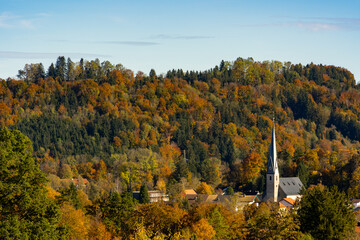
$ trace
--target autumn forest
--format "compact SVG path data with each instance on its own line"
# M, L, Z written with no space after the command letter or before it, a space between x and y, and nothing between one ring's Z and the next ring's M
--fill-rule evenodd
M18 79L0 79L0 140L12 139L1 148L0 196L7 196L6 201L0 209L0 236L19 236L19 238L76 239L274 239L318 239L316 233L307 231L302 215L291 212L282 216L274 204L262 205L258 208L250 207L242 212L236 212L221 205L198 204L190 206L183 198L183 191L190 188L204 194L221 193L224 188L231 187L235 193L260 193L264 192L266 168L273 123L275 122L280 175L286 177L298 176L306 187L314 186L306 196L339 196L333 201L341 201L360 197L360 88L351 72L341 67L311 64L305 65L274 61L259 62L251 58L225 61L206 71L184 71L180 69L171 70L164 74L135 72L122 66L97 60L74 62L69 58L60 57L46 69L41 63L27 64L19 71ZM157 203L138 203L130 194L145 186L149 190L160 190L168 194L171 204ZM38 207L36 214L24 202L14 203L18 196L22 196ZM27 176L10 182L11 170ZM26 159L26 169L13 163L18 159ZM15 204L19 213L8 217L7 213ZM340 239L348 237L334 233L327 239ZM277 226L265 226L266 222L276 222ZM71 184L71 179L75 179L78 185Z

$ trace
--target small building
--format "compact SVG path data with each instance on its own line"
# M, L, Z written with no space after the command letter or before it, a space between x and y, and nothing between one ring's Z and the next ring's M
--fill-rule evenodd
M70 186L70 184L74 184L76 188L80 187L84 187L90 182L87 179L83 178L73 178L71 179L60 179L60 183L64 186Z
M151 190L149 191L148 191L150 203L159 202L168 202L169 200L169 196L165 193L159 190ZM137 200L141 199L140 198L140 191L133 191L133 198Z
M197 194L195 190L193 189L185 189L184 192L185 195L196 195Z
M198 194L197 197L197 202L210 203L217 203L219 202L218 197L218 195L214 194L209 195L205 194Z
M298 177L289 177L285 178L280 178L279 189L279 199L288 198L290 198L294 200L295 201L296 199L301 197L300 193L302 188L303 188L303 185L301 181Z
M355 211L356 211L360 210L360 199L351 199L352 204Z
M239 204L240 203L237 208L236 211L238 210L242 210L245 206L255 204L257 206L261 201L261 197L258 195L244 195L238 199Z
M217 201L223 205L227 207L236 211L243 210L246 206L254 204L257 206L261 201L261 196L259 195L247 195L243 194L239 195L240 194L236 194L234 195L218 195Z
M184 192L184 198L186 198L191 206L193 204L197 201L198 195L195 191L194 189L185 189Z
M211 194L212 195L202 194L198 194L192 189L188 189L184 191L185 195L184 197L188 200L189 204L192 205L196 203L203 203L216 204L218 203L236 211L241 210L246 206L248 205L255 204L259 204L261 201L261 196L259 195L244 195L246 194L238 195L237 194L233 195Z
M295 204L295 200L292 198L283 198L283 199L279 201L279 204L280 208L293 208Z

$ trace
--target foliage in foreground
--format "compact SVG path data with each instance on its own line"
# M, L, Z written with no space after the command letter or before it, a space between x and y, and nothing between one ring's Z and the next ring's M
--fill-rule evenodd
M47 182L46 176L38 167L35 163L31 141L18 131L13 131L6 128L0 130L0 227L0 234L1 238L10 239L16 238L27 239L60 239L63 235L59 228L60 213L59 208L48 196L48 191L45 186Z
M323 186L315 186L306 191L302 199L298 212L301 225L301 230L304 232L309 233L316 239L348 239L351 234L354 231L355 221L354 211L350 201L345 194L340 192L334 187L330 189L330 190Z

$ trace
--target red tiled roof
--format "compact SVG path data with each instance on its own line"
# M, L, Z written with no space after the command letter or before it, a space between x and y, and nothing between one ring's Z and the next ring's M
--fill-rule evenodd
M279 203L279 207L282 208L286 208L286 206L280 202Z
M69 183L71 182L75 184L76 185L80 184L79 183L79 179L60 179L61 182L69 182ZM83 178L83 182L85 185L89 183L89 181L87 179Z
M295 200L291 198L283 198L283 200L284 200L291 204L292 205L296 204L295 203Z

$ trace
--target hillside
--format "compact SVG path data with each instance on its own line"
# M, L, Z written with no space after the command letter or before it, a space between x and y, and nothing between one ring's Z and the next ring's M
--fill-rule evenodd
M141 72L135 73L121 65L114 65L107 61L100 63L100 60L73 62L60 56L45 72L43 64L29 64L19 71L19 80L0 80L0 125L18 129L31 139L37 161L41 168L50 178L55 189L59 188L58 178L76 178L80 176L89 180L93 185L93 189L87 192L91 200L97 197L101 191L139 189L142 183L146 182L149 188L167 190L174 199L182 186L195 187L202 180L214 188L231 185L237 190L263 190L264 173L274 116L276 124L279 164L283 176L299 176L307 185L320 182L328 186L336 185L353 197L360 197L360 172L358 150L360 146L360 89L351 73L347 70L339 67L310 64L306 65L286 63L275 61L257 62L250 58L246 59L239 58L231 63L223 61L212 69L202 72L173 70L158 76L153 69L148 75Z

